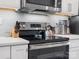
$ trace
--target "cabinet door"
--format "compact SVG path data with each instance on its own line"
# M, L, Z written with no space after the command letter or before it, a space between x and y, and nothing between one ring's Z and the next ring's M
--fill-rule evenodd
M0 59L10 59L10 47L0 47Z
M65 12L69 13L68 12L74 15L78 15L78 0L71 0L73 1L69 0L62 0L62 12L63 12L67 13Z
M12 54L11 55L11 59L28 59L28 45L19 45L17 46L12 46L11 50L12 48L11 52Z
M69 55L69 59L78 59L79 57L79 47L75 47L77 48L70 48Z

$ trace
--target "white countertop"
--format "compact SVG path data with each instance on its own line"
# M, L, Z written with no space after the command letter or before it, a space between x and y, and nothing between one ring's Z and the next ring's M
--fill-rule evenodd
M69 35L65 34L67 35L55 34L55 36L68 37L66 38L73 39L79 39L79 35L73 34L67 34Z
M11 45L24 44L28 44L30 42L21 38L17 38L7 37L0 37L0 46Z

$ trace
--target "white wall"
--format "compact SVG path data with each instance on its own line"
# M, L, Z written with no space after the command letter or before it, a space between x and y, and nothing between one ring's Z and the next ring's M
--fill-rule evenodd
M1 23L2 21L2 24L0 24L0 36L8 36L11 29L14 25L16 20L18 20L16 13L12 12L8 12L0 11L0 18L2 19Z
M56 26L56 23L58 23L60 19L61 20L68 20L68 17L67 16L63 16L55 15L51 15L49 16L50 22L49 22L52 26Z
M9 33L14 26L15 26L15 23L18 19L19 21L32 22L47 22L51 24L53 26L55 26L56 22L58 22L60 20L64 20L69 19L67 17L63 16L51 15L47 16L39 15L28 14L24 14L20 13L19 15L19 13L11 12L0 11L0 19L2 19L1 23L0 24L0 36L9 36L11 34Z
M9 33L14 26L15 26L15 22L18 20L28 22L48 22L48 19L50 19L46 16L39 15L35 15L23 14L19 14L14 12L10 12L0 11L0 19L2 19L1 23L0 24L0 36L9 36L11 34Z
M20 20L19 18L20 21L29 22L50 22L48 21L49 17L48 16L40 15L28 14L19 14L20 18L19 16Z

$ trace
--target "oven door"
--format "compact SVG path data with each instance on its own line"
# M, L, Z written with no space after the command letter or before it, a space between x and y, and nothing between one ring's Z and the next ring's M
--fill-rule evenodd
M53 44L47 43L49 44L43 44L35 45L31 45L29 51L29 59L69 59L69 45L67 44Z

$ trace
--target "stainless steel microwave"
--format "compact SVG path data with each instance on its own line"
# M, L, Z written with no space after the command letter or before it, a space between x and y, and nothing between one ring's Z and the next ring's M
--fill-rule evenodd
M36 10L41 10L41 11L49 11L49 12L58 11L58 12L61 10L61 0L20 0L20 9L23 9L23 11L29 10L28 11L36 11ZM24 9L23 9L24 8Z

